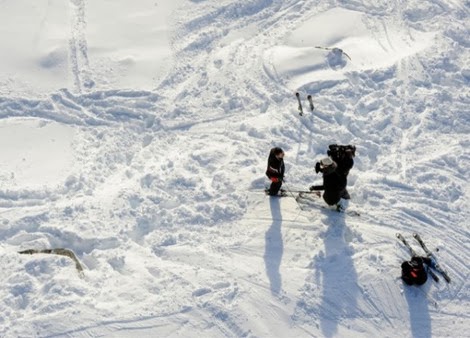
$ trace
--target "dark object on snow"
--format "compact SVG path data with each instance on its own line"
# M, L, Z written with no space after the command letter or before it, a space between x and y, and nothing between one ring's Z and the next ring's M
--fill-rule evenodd
M356 147L353 145L341 145L333 144L329 145L329 149L326 154L331 157L338 165L337 172L347 177L351 168L353 167L354 163L353 157L355 157Z
M269 154L267 168L266 173L267 177L271 180L271 184L269 190L269 195L277 195L282 185L284 178L285 167L283 159L284 155L284 151L278 147L276 147L271 149Z
M309 102L310 109L313 113L314 109L314 106L313 99L311 95L308 95L307 98Z
M346 177L348 176L350 170L354 165L354 160L356 149L355 145L342 145L332 144L328 146L327 154L337 165L337 172L342 175ZM317 161L315 168L316 173L322 172L321 163Z
M302 104L300 99L300 95L297 91L296 94L295 94L297 98L298 102L298 108L300 117L301 116L303 116L303 109Z
M424 284L427 280L427 268L424 264L429 265L432 263L428 257L413 256L410 261L406 261L401 264L402 273L401 277L407 285L420 285Z
M83 268L80 263L73 251L69 249L59 248L55 248L57 249L50 249L38 250L34 249L24 250L17 253L24 254L28 254L30 255L39 253L50 254L54 254L66 256L72 259L75 263L76 268L79 273L80 277L83 277Z
M403 244L408 250L412 257L417 257L419 256L416 252L411 246L405 238L400 233L396 233L396 236ZM439 278L433 271L433 270L428 268L427 271L431 276L434 280L435 282L439 282ZM432 260L430 261L431 265L428 264L429 267L432 267Z
M345 55L351 62L351 57L340 48L334 47L331 48L329 47L315 46L315 48L320 49L328 50L332 52L333 54L338 55Z
M445 270L441 267L432 251L428 249L424 242L421 238L419 234L415 233L413 235L414 239L415 238L426 253L429 258L431 263L432 264L428 265L437 271L442 274L442 275L448 284L452 281L451 280L446 270Z
M315 191L324 190L323 198L326 203L331 206L337 204L341 198L348 199L350 198L344 183L345 179L337 171L337 164L330 158L328 157L323 159L319 162L320 170L323 174L323 184L309 187L310 191Z

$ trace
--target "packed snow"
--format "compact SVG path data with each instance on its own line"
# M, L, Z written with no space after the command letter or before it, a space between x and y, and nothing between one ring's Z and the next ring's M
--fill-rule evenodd
M469 268L470 140L470 4L469 0L394 1L234 0L49 1L0 0L0 269L0 337L468 337L470 310ZM332 143L357 145L357 155L347 183L352 198L348 208L361 216L327 210L320 199L295 201L296 192L322 180L313 169ZM411 257L394 235L400 231L417 251L423 252L411 234L418 231L451 277L451 283L429 279L423 287L405 286L400 278L400 264ZM287 198L270 198L263 193L268 152L275 145L285 149ZM58 248L72 249L84 271L80 273L71 257L44 253L18 254L24 250L43 250ZM305 114L299 115L295 93L299 92ZM312 95L316 109L310 111L306 95Z

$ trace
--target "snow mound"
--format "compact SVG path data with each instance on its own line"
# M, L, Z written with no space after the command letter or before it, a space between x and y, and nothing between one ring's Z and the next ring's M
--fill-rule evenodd
M431 45L435 34L422 32L408 28L402 28L382 17L366 16L364 13L340 8L335 8L313 16L288 35L285 41L285 45L276 46L266 51L264 58L269 65L265 68L271 71L271 75L283 80L293 90L311 82L320 81L336 81L344 79L348 72L359 71L388 67L411 55L418 53ZM338 22L332 30L332 22Z

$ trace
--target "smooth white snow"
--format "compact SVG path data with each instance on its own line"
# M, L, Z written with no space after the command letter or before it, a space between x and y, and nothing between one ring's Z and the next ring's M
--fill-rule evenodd
M2 28L0 32L1 49L0 64L0 93L7 94L29 95L34 97L46 95L62 88L67 88L80 92L89 89L100 90L104 88L126 88L153 89L165 76L174 62L171 44L172 12L181 4L181 0L161 2L150 0L142 0L134 5L125 0L115 1L94 1L76 0L64 1L52 0L48 1L42 0L33 3L23 0L2 2L1 7Z
M10 190L15 189L41 189L61 183L68 177L73 169L73 160L74 152L72 146L74 130L68 126L49 121L30 119L5 119L0 121L0 156L2 160L0 167L0 175L2 179L0 183L0 189Z
M1 1L0 6L0 327L0 337L464 337L469 334L469 275L470 115L469 7L465 0L388 2L370 1L257 0L71 1ZM360 218L323 209L321 199L297 204L293 197L277 199L264 196L266 162L270 147L281 146L286 151L286 189L303 190L322 179L313 169L331 143L356 144L358 154L349 177L350 209L361 212ZM399 231L417 248L411 234L418 231L452 278L451 284L429 280L422 288L406 287L399 279L401 262L410 257L394 236ZM68 257L47 254L19 255L18 250L60 248L72 249L85 269L82 279ZM295 91L300 93L305 116L298 115ZM309 111L306 95L314 97L315 111ZM314 47L341 48L346 55Z

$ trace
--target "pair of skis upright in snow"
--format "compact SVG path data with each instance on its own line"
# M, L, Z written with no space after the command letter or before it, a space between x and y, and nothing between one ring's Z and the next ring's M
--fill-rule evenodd
M413 232L413 236L420 245L425 252L427 257L430 258L432 263L428 271L432 278L437 282L439 281L439 277L437 275L433 270L434 270L441 274L448 284L451 280L451 279L445 270L441 267L436 258L433 252L429 249L421 238L419 234ZM399 233L397 233L396 236L408 249L412 256L419 256L403 236Z
M299 92L296 92L296 96L298 101L298 105L299 115L302 116L303 116L303 107L301 101ZM309 102L310 109L313 113L314 108L313 99L311 95L309 95L308 94L307 99Z

